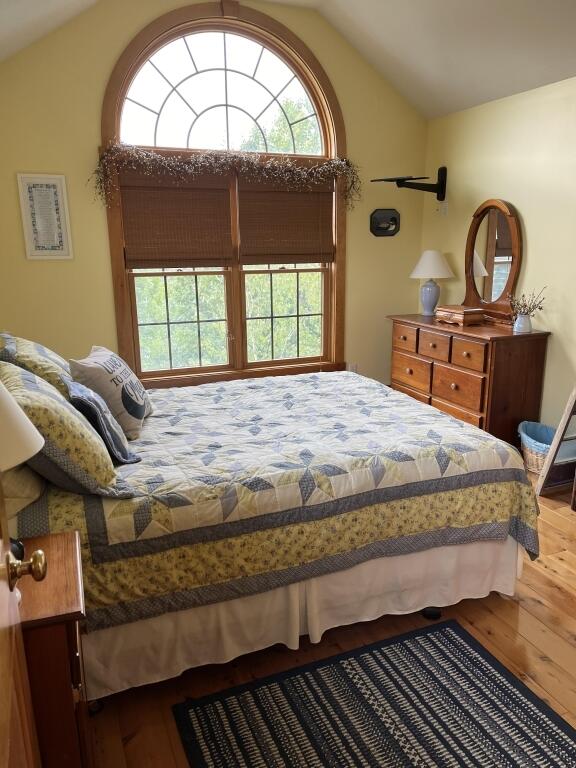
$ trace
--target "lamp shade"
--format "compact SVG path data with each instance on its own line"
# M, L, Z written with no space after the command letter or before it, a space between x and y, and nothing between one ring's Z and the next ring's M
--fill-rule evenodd
M434 250L425 250L422 254L416 266L409 277L414 278L427 279L432 278L453 278L454 275L444 256L440 251Z
M10 469L26 461L37 453L44 446L44 439L2 383L0 381L0 473Z
M484 277L488 276L488 272L485 267L477 251L474 249L473 266L473 273L475 277Z

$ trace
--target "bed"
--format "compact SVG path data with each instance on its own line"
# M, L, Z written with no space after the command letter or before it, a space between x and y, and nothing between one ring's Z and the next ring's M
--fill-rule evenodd
M139 439L130 444L143 461L118 467L116 485L103 495L80 495L49 486L43 496L17 516L18 535L23 537L74 529L80 530L87 616L83 645L88 697L97 698L131 687L168 678L196 665L227 661L239 655L280 642L294 649L303 633L316 643L328 628L392 613L408 613L430 605L441 606L497 591L512 595L523 550L533 557L538 555L537 504L517 450L496 438L372 380L347 372L253 379L150 392L153 408Z

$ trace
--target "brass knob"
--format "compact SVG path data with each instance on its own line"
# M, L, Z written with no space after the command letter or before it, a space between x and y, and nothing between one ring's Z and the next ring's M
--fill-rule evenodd
M450 386L450 387L452 390L456 390L458 389L458 385L454 382L452 382Z
M399 339L402 341L407 341L407 337L404 335L400 335Z
M470 357L470 352L468 351L463 351L462 355L466 358Z
M436 343L432 342L430 342L429 346L431 347L429 348L435 349L436 347Z
M47 571L47 562L45 554L42 550L37 550L32 553L30 560L24 561L17 560L10 551L6 556L6 560L8 575L8 582L10 590L13 590L19 578L26 575L31 575L35 581L41 581L45 578Z
M406 372L408 375L412 375L412 369L408 367L407 369L406 367Z

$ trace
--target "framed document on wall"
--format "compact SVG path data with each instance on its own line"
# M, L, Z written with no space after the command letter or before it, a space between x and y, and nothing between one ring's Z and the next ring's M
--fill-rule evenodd
M27 259L43 260L54 259L72 259L72 254L65 177L60 175L35 174L37 175L17 174Z

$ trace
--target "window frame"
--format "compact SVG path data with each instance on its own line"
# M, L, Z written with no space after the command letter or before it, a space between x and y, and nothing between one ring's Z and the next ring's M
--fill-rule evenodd
M134 279L124 265L122 218L119 191L112 196L107 211L119 354L138 372L147 387L175 386L236 378L342 369L344 365L344 303L346 212L341 190L342 180L336 182L335 209L335 260L327 266L324 279L324 303L323 354L321 359L300 358L296 360L247 363L245 353L245 305L242 268L237 262L226 277L226 294L229 329L229 364L225 366L207 366L200 368L141 372L140 365ZM122 106L133 78L145 61L164 45L184 35L202 31L218 31L243 34L267 47L288 63L307 90L316 110L324 145L324 155L287 155L299 164L312 165L324 159L346 155L346 142L343 118L335 93L325 72L312 52L288 28L269 16L239 5L236 0L222 0L177 9L162 16L148 25L131 41L118 60L108 83L102 109L102 148L118 141ZM167 156L200 154L203 150L152 147L153 151ZM237 211L237 185L232 185L231 197ZM238 245L238 225L233 219L233 238ZM262 161L283 155L261 153Z

